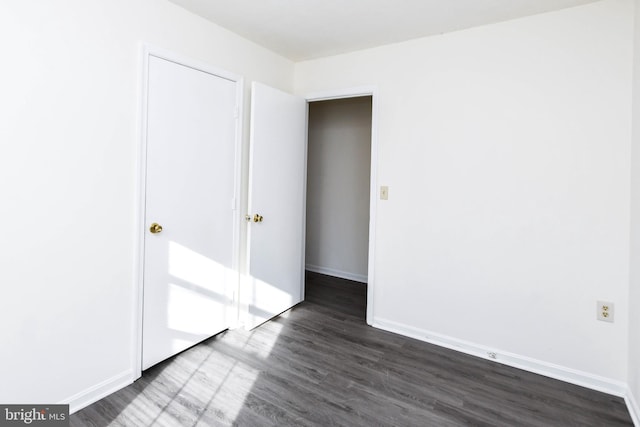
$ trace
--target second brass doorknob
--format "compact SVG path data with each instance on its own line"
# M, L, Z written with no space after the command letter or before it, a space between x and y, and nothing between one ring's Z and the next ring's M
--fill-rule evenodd
M160 224L153 222L150 227L150 231L152 234L156 234L161 232L163 228L162 227Z
M252 221L256 223L261 222L263 221L263 217L261 215L257 214L255 214L252 218L250 215L246 215L245 218L248 222L250 222Z

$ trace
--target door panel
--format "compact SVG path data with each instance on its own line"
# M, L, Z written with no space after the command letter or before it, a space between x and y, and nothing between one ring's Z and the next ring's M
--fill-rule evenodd
M258 83L253 83L252 88L250 176L249 199L250 218L257 214L263 217L262 222L250 222L249 231L248 264L249 277L248 290L248 317L245 321L245 326L251 329L303 300L304 261L304 194L306 178L306 101L302 99Z
M236 123L236 82L150 55L148 71L146 194L145 209L143 324L143 370L229 327L227 309L230 302L228 292L238 278L233 268L234 238L234 212L231 205L234 194ZM162 231L154 234L149 230L153 223L161 225Z

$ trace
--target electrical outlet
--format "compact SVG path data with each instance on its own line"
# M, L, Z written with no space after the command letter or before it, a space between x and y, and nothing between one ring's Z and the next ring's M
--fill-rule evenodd
M383 200L388 200L388 193L389 191L388 186L381 186L380 189L380 199Z
M602 301L597 301L597 319L601 321L614 323L614 305L612 302Z

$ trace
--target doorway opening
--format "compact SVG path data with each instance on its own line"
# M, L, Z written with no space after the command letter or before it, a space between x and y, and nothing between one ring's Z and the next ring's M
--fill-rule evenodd
M366 286L368 280L370 249L370 237L372 133L372 96L368 95L308 102L307 186L306 197L306 235L305 266L307 277L305 286L351 286L365 288L361 301L353 300L353 304L361 305L363 318L366 313Z

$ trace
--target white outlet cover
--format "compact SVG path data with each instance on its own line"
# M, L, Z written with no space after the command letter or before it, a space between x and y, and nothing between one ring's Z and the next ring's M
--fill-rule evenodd
M614 305L612 302L604 301L597 301L597 320L613 323L614 321Z

